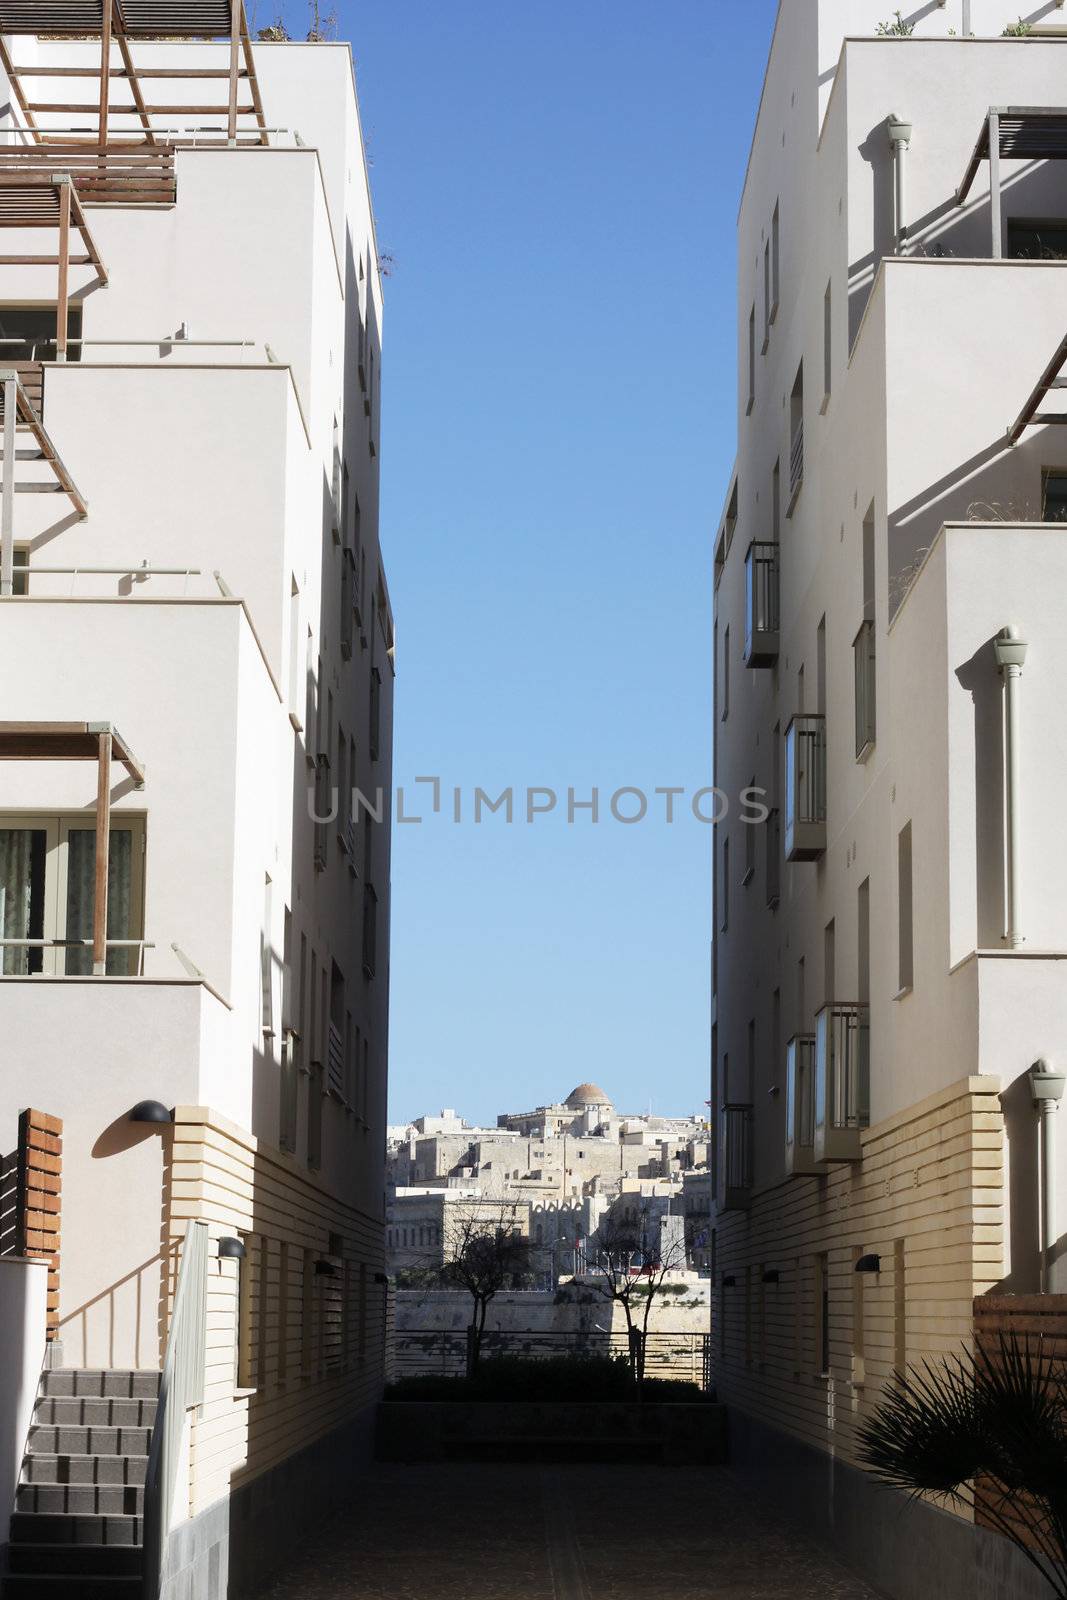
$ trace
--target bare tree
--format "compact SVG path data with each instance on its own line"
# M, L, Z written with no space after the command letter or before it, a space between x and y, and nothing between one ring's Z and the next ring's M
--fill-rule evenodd
M439 1280L443 1286L464 1289L472 1298L472 1309L468 1336L470 1371L476 1370L480 1358L488 1306L501 1290L522 1287L529 1282L531 1271L529 1238L519 1225L523 1207L503 1201L492 1215L479 1208L463 1208L449 1223L444 1241L445 1260L439 1269Z
M686 1246L683 1229L662 1249L650 1241L650 1232L660 1219L652 1216L647 1206L638 1213L614 1210L602 1220L586 1281L602 1298L621 1308L626 1323L631 1370L639 1393L644 1380L646 1340L654 1302L662 1291L670 1272L686 1267Z

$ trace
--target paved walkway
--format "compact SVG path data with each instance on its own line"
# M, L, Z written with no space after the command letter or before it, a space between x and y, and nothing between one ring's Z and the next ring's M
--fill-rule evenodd
M691 1469L624 1466L420 1466L383 1466L361 1484L353 1505L312 1538L262 1600L655 1600L878 1600L877 1593L791 1530L762 1514L726 1468Z

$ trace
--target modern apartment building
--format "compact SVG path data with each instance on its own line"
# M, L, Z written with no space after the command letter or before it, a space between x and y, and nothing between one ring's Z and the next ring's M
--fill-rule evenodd
M365 1451L381 1382L385 1317L383 1174L388 1016L393 621L378 540L382 296L377 250L349 47L250 41L240 1L0 0L6 110L0 140L0 391L3 401L0 789L0 906L2 910L0 1149L5 1153L0 1310L23 1344L0 1378L0 1444L17 1452L6 1594L39 1593L42 1574L65 1574L72 1595L100 1583L201 1597L255 1591L262 1570L345 1490L347 1473ZM36 1345L44 1305L29 1256L47 1261L48 1352Z
M1031 1064L1067 1057L1067 855L1060 840L1064 745L1067 441L1065 309L1067 305L1067 27L1056 3L1041 8L1029 33L1004 35L1019 9L998 0L950 0L904 13L902 33L882 0L784 0L779 11L739 212L738 451L715 547L715 778L732 807L715 831L713 1023L715 1346L719 1395L732 1407L734 1457L812 1521L831 1526L844 1551L892 1595L977 1595L995 1568L1011 1594L1028 1592L1004 1542L928 1506L904 1508L855 1469L855 1431L897 1369L969 1343L977 1294L1062 1287L1056 1245L1067 1227L1066 1184L1059 1199L1034 1097L1063 1087L1053 1072L1031 1081ZM767 790L768 820L747 826L737 799L751 785Z

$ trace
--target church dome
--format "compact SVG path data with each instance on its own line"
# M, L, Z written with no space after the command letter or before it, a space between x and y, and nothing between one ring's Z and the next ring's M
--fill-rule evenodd
M578 1110L588 1107L608 1106L612 1104L610 1099L600 1087L592 1083L586 1082L578 1085L568 1096L565 1103L571 1109Z

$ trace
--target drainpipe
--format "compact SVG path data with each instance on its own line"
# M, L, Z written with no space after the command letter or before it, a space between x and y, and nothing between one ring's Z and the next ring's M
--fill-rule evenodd
M1064 1091L1065 1078L1063 1073L1052 1070L1044 1059L1040 1059L1031 1066L1028 1073L1034 1106L1039 1115L1040 1167L1041 1293L1055 1292L1061 1286L1055 1281L1060 1275L1053 1254L1057 1241L1056 1222L1055 1157L1055 1114Z
M1004 730L1006 781L1005 788L1005 846L1006 924L1004 938L1011 949L1018 949L1023 943L1020 907L1019 841L1020 749L1018 715L1018 688L1028 649L1014 625L1008 625L999 632L994 642L996 662L1004 684Z
M912 135L912 124L901 119L894 113L887 118L887 131L894 160L895 180L895 249L898 254L904 254L908 232L906 201L906 155Z

